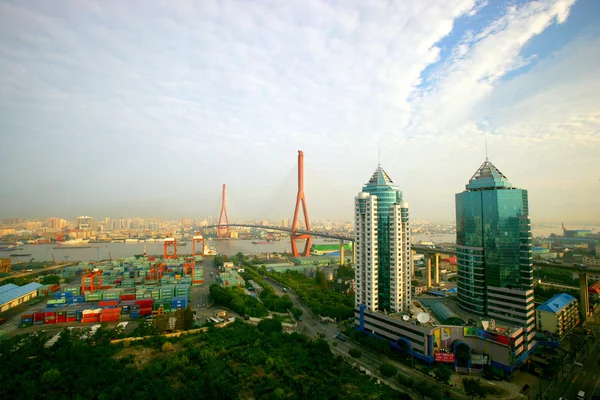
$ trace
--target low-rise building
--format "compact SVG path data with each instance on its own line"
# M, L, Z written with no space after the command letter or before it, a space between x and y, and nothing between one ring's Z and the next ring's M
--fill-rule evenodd
M4 312L11 308L15 307L37 296L37 289L42 286L39 283L33 282L20 287L13 284L7 284L0 287L0 312Z
M554 296L545 302L536 309L537 317L537 331L542 332L547 331L557 336L561 337L571 329L579 324L579 320L578 301L572 296L565 293L561 293Z
M10 272L11 266L11 259L9 258L0 258L0 273L6 273Z
M235 270L231 269L226 272L219 272L218 277L219 282L222 287L234 287L238 286L242 287L245 286L245 281Z
M583 263L585 266L592 267L600 267L600 258L590 257L585 257L584 255L583 259Z

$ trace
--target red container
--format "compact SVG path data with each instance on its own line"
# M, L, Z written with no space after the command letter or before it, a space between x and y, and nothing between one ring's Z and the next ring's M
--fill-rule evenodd
M29 319L33 318L33 314L22 314L21 318L24 319Z
M57 316L56 319L57 322L66 322L66 316Z
M48 289L51 290L49 291L56 292L60 290L60 286L56 284L52 286Z
M148 307L152 307L153 305L153 299L138 299L140 300L136 300L135 304L140 306L140 308Z
M100 318L98 317L94 318L85 318L81 320L81 323L95 323L100 322Z
M54 316L56 316L56 312L46 312L44 313L45 317Z
M118 306L119 302L116 300L107 300L103 301L100 301L98 304L99 307L114 307Z
M137 299L136 298L136 294L134 293L130 293L132 294L121 294L120 297L121 301L129 301Z
M45 321L44 319L44 324L55 324L56 322L56 320L54 319L46 319Z
M67 317L66 320L66 322L77 322L77 318L75 317Z
M101 315L104 316L115 315L119 316L121 310L119 309L104 309Z
M43 313L35 313L33 317L35 322L36 321L44 320L45 314L45 313L41 312Z
M142 308L141 306L139 313L141 315L151 315L152 311L152 309L151 307L147 308Z

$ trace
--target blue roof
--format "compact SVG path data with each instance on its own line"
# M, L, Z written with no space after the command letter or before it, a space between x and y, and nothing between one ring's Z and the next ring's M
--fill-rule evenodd
M11 284L8 284L0 286L0 294L4 293L10 290L17 288L18 286L14 284L10 283Z
M20 287L17 286L8 290L0 292L0 305L7 303L20 297L37 290L37 289L43 285L33 282ZM1 289L9 285L4 285Z
M541 311L546 311L554 313L558 312L570 303L576 299L570 295L565 293L561 293L554 296L550 299L540 305L537 309Z

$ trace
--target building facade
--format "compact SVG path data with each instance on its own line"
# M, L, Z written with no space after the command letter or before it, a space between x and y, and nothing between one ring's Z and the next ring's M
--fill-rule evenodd
M356 254L355 277L356 284L355 305L357 309L363 304L369 311L381 311L400 312L409 310L411 299L410 279L411 273L411 263L409 209L408 203L403 201L402 193L379 165L374 174L355 199L355 238Z
M559 337L563 336L571 329L578 325L580 321L579 316L578 301L572 296L566 293L562 293L554 296L545 302L537 308L537 330L540 332L549 332Z
M36 297L38 288L43 286L35 282L33 282L20 287L13 284L7 284L0 287L0 312L4 312L11 308L15 307Z
M514 188L508 180L487 158L466 185L466 190L456 195L457 252L458 274L458 303L462 309L475 315L495 319L524 327L525 352L534 346L535 328L535 317L533 287L532 238L530 222L527 190Z

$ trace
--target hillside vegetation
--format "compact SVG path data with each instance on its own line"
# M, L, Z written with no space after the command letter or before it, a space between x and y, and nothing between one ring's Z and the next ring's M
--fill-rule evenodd
M327 343L321 340L314 341L298 334L281 334L281 325L274 322L261 323L256 327L237 321L230 326L220 329L211 328L208 332L176 338L156 336L129 344L110 344L109 340L118 336L118 332L101 328L91 339L82 339L79 331L66 331L52 348L43 347L48 338L42 334L21 335L0 343L0 376L4 377L0 390L0 398L11 399L125 399L129 400L164 399L335 399L339 398L362 399L396 398L398 394L384 385L377 385L332 354Z

